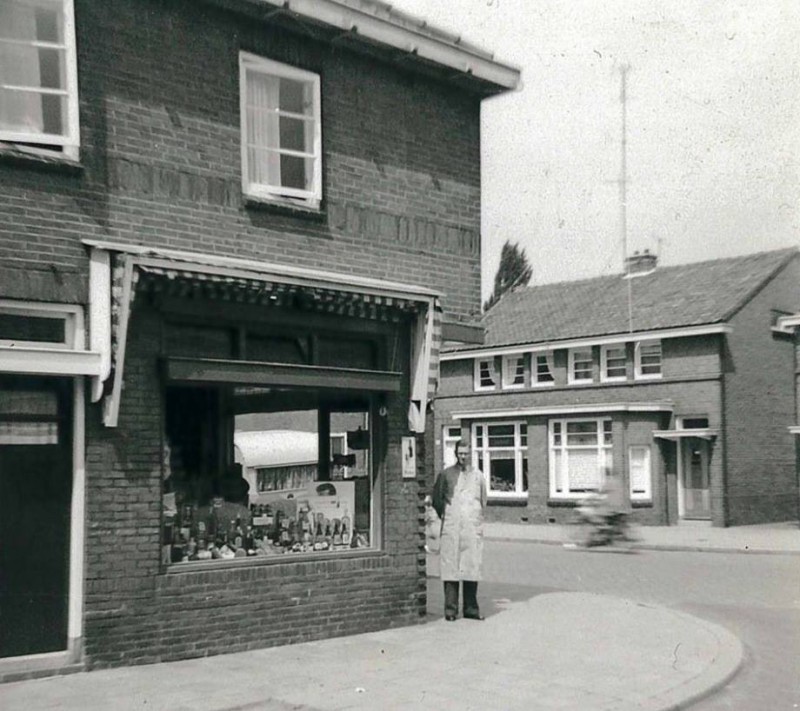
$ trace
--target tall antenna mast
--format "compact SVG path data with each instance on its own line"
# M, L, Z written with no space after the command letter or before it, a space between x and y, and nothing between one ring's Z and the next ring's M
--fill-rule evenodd
M627 74L630 68L626 63L620 66L620 76L621 82L620 91L621 113L621 156L619 185L620 195L620 223L623 266L627 279L628 301L628 318L629 332L633 332L632 321L632 281L630 277L630 264L628 260L627 233Z

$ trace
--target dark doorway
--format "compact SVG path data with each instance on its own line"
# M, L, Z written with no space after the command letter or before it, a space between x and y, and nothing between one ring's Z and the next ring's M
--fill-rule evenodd
M0 657L6 657L65 650L67 646L70 509L72 479L71 384L70 379L3 376L0 380Z

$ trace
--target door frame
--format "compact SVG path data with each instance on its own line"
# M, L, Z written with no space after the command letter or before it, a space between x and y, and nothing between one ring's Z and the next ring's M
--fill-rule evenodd
M709 496L709 508L707 517L698 518L686 516L686 505L685 498L686 488L684 484L685 480L684 457L685 453L685 449L689 444L689 440L696 439L702 443L705 460L709 493L711 482L710 462L711 456L711 442L705 438L688 436L679 438L678 442L677 463L678 514L680 520L695 520L702 521L711 520L711 510L710 493Z
M7 675L59 668L80 663L83 655L83 622L85 590L86 471L85 456L86 433L85 429L86 397L85 376L97 375L94 360L81 361L72 369L64 369L64 356L73 353L85 353L86 334L84 325L83 308L79 305L0 300L0 311L66 319L65 343L38 343L33 347L19 350L34 351L37 357L21 370L14 359L0 359L0 373L22 377L27 375L69 378L72 384L71 443L71 459L70 540L68 554L67 646L60 651L0 658L0 681Z

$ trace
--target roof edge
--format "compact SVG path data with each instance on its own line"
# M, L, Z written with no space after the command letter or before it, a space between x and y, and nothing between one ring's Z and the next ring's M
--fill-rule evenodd
M735 304L731 308L724 316L723 320L728 321L732 318L739 312L773 280L793 260L800 254L797 249L791 249L791 251L775 266L771 272L767 275Z
M511 64L496 60L493 54L480 50L456 36L405 13L395 10L391 5L378 1L344 2L340 0L246 0L251 4L273 7L270 14L284 13L329 26L352 38L400 50L408 55L458 72L469 77L473 77L497 88L496 93L518 89L520 85L521 69Z
M593 345L601 345L661 338L673 338L702 335L725 334L732 332L732 327L726 323L715 322L712 323L657 330L628 332L599 336L514 344L503 346L494 346L442 352L440 356L440 361L447 361L467 359L482 356L488 357L492 356L544 351Z

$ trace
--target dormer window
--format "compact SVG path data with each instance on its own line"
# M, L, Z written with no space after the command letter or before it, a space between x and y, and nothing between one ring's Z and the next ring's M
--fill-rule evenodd
M591 383L593 380L593 356L591 346L584 348L577 348L569 350L569 384Z
M494 390L497 386L498 381L494 358L479 358L475 360L474 373L474 389L477 391L485 391Z
M635 377L638 379L658 379L662 377L662 347L660 339L651 341L641 341L636 344L635 353Z
M502 383L504 389L517 389L525 387L525 358L523 354L515 354L503 356L502 367Z
M627 377L627 352L625 344L616 344L612 345L603 346L601 350L601 380L604 382L625 381Z
M545 386L554 384L553 352L551 351L543 353L537 353L533 355L532 380L532 385L537 386Z

